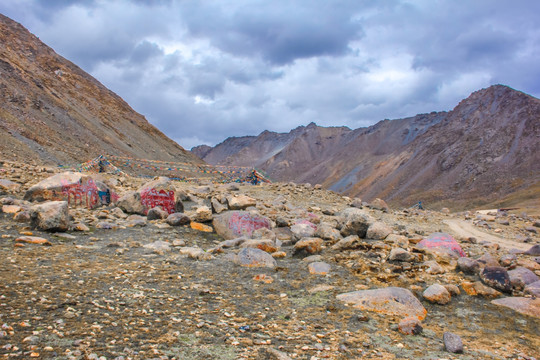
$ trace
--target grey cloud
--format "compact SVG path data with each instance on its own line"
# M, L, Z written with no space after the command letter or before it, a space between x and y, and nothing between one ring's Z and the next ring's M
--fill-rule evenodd
M352 21L351 14L335 4L323 3L295 2L261 2L254 6L239 6L234 12L225 7L200 5L195 6L191 3L183 9L186 11L185 19L192 34L210 38L213 44L223 51L240 56L259 56L275 64L281 65L289 63L297 59L313 57L323 55L344 55L348 50L348 45L351 40L359 38L362 32L359 23Z

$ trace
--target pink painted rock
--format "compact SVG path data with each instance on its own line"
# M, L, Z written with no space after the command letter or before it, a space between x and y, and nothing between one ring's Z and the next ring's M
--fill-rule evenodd
M507 297L499 299L493 300L492 299L491 303L499 306L503 306L519 312L519 313L540 319L540 298L513 297Z
M243 236L250 238L252 237L254 231L261 228L265 228L272 229L272 224L271 220L263 216L245 211L226 211L214 217L212 224L217 234L226 239L234 239Z
M361 290L337 295L337 299L346 303L352 304L354 308L382 313L382 314L393 315L403 317L414 317L422 321L426 317L427 311L418 299L414 296L412 292L406 289L397 287L389 287L385 288L368 290Z
M417 247L429 249L434 248L443 247L451 250L461 257L466 257L466 255L457 241L453 237L448 234L444 233L434 233L424 239L417 244Z

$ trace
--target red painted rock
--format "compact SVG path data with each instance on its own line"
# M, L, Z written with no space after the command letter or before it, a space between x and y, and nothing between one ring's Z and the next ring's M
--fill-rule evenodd
M417 247L422 248L430 249L431 248L443 247L447 248L451 250L461 257L465 257L466 255L457 241L453 237L448 234L444 233L434 233L425 239L424 239L417 244Z
M136 191L131 191L124 194L117 202L117 206L127 213L134 214L147 215L148 211L153 208L158 207L170 214L183 211L183 205L176 200L175 193L175 189L169 178L164 177L160 177L145 184ZM180 207L182 211L177 211Z
M255 230L262 228L272 229L272 224L271 220L263 216L245 211L226 211L214 217L213 222L214 229L216 230L217 234L226 239L234 239L243 236L251 238Z
M428 313L419 300L414 296L412 292L406 289L397 287L389 287L380 289L366 290L361 290L337 295L337 299L346 303L352 304L354 308L376 312L389 315L393 315L403 317L414 317L422 321Z
M81 173L65 172L53 176L43 180L28 189L24 196L24 200L41 202L46 200L59 201L67 201L69 206L82 206L90 208L94 208L101 205L110 203L114 195L111 189L103 183L95 180L90 176Z

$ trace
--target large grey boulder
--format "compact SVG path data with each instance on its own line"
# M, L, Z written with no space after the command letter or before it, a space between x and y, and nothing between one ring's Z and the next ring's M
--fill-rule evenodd
M69 227L69 222L68 203L65 201L52 201L34 205L30 210L31 226L40 230L49 231L66 231Z
M346 208L339 214L338 219L340 226L341 231L341 235L345 237L352 235L357 235L362 238L365 238L368 229L375 221L366 211L356 208Z

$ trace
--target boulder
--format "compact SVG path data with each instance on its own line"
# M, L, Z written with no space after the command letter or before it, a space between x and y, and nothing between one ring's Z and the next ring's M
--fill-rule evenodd
M67 201L69 206L83 206L89 208L94 208L103 204L109 204L114 198L113 193L109 187L103 183L95 180L90 176L81 173L65 172L50 177L39 182L28 189L24 196L24 200L38 202L50 200L55 201Z
M524 289L526 285L539 281L540 279L535 273L528 269L523 267L518 267L508 271L508 276L509 274L511 284L513 288L520 290Z
M451 353L463 353L463 344L461 338L457 335L453 333L449 332L444 332L443 337L443 339L445 350Z
M30 210L31 226L40 230L51 231L66 231L69 227L69 220L68 205L67 201L51 201L36 205L34 205Z
M187 215L183 213L178 212L169 215L166 220L166 223L172 226L177 226L189 224L191 220Z
M409 247L409 241L407 237L402 235L394 234L390 234L386 237L385 242L393 244L398 247L405 248Z
M245 267L264 267L273 268L277 267L277 263L275 259L271 255L264 251L259 249L251 248L244 248L234 257L234 262L239 265Z
M310 224L300 223L301 224L296 224L292 226L291 227L291 231L295 240L299 240L306 237L311 237L315 235L316 229L311 226Z
M315 237L318 237L323 239L324 240L333 241L337 241L341 239L342 239L342 237L339 231L329 224L325 223L321 223L317 228L317 230L314 234Z
M150 209L147 214L147 219L150 220L158 220L165 219L167 218L169 214L164 210L160 207L156 207L151 209Z
M212 211L209 207L203 205L198 207L197 208L194 215L193 216L193 221L200 222L202 223L212 221L213 218Z
M231 196L227 197L228 206L230 210L243 210L249 208L247 207L252 207L256 206L256 199L254 199L246 195L241 194L239 195Z
M479 272L480 267L479 263L476 260L465 257L460 257L457 262L458 268L466 274L474 275Z
M21 185L12 181L5 179L0 179L0 190L6 191L9 192L15 192L19 190L21 186Z
M331 247L333 251L334 250L338 251L350 249L354 249L360 246L361 242L359 236L355 235L351 235L338 241L338 242Z
M392 248L389 255L388 259L391 261L409 262L415 259L415 256L407 251L407 250L400 248Z
M398 328L401 333L405 335L418 335L422 333L423 329L423 328L419 319L414 317L408 317L401 320L398 325Z
M251 237L254 231L263 227L270 229L272 228L272 224L271 220L263 216L245 211L226 211L214 217L213 222L213 226L217 234L226 239L232 239L244 236Z
M483 284L479 281L474 282L463 281L461 285L463 289L468 295L473 296L480 296L488 298L499 297L501 294L500 292L494 289Z
M116 205L122 210L126 213L131 214L138 214L145 215L145 208L141 202L141 198L140 194L136 191L129 191L122 196L118 201Z
M540 298L513 297L507 297L499 299L493 300L490 303L500 306L506 307L516 311L522 314L526 315L540 319Z
M377 221L372 224L369 227L366 233L366 238L371 239L379 240L383 240L389 235L392 233L392 228L387 225L383 222L379 221Z
M227 205L223 204L217 199L215 197L211 199L212 212L219 214L222 212L227 210Z
M433 284L426 289L423 293L423 297L430 302L435 303L442 305L449 303L451 299L451 295L447 289L443 286L439 284Z
M325 275L329 273L331 269L330 265L324 262L316 261L318 262L313 262L309 263L308 268L310 274L317 275Z
M460 257L465 257L466 255L459 244L457 242L451 235L444 233L433 233L426 238L419 242L417 245L418 248L432 249L434 248L443 247L450 250L455 253Z
M361 290L337 295L337 299L346 303L352 304L354 308L382 313L382 314L393 315L403 317L414 317L422 321L426 317L427 313L426 309L422 306L421 302L414 296L412 292L406 289L397 287L389 287L385 288L368 290Z
M169 214L176 212L177 207L181 208L183 212L183 204L178 205L175 196L176 189L169 178L165 177L159 177L145 184L136 191L140 196L140 201L143 208L143 213L140 215L146 215L149 210L155 207L160 207Z
M323 239L312 237L307 238L303 238L299 241L295 243L293 250L293 255L310 255L318 253L322 250Z
M371 224L375 222L373 218L365 211L357 208L346 208L339 214L338 219L340 226L341 235L345 237L352 235L356 235L365 239L367 231Z
M483 283L493 288L503 292L512 292L512 287L509 275L506 269L502 267L498 266L486 266L480 273L480 278Z
M540 244L536 244L534 245L523 254L535 256L540 255Z
M254 248L262 250L268 253L273 253L277 251L278 251L278 247L276 245L272 240L266 239L250 239L243 241L240 246L243 248Z
M388 212L390 208L389 207L385 201L379 198L374 199L369 205L370 208L386 212Z
M540 298L540 281L536 281L527 285L524 290L524 293L530 295Z

